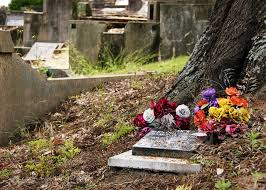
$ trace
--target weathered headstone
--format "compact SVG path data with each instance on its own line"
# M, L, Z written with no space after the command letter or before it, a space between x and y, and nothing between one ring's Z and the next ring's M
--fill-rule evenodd
M195 173L200 172L202 168L200 164L192 164L189 160L185 159L192 155L197 148L198 148L199 142L193 131L184 131L180 130L172 132L168 131L167 132L161 131L152 131L144 137L138 142L134 145L132 150L109 158L108 163L109 167L127 168L140 169L156 171L172 172L177 173Z
M134 145L132 151L133 155L151 156L168 157L174 158L178 157L179 158L183 158L191 156L195 151L198 147L198 145L196 137L192 135L190 135L194 133L193 131L178 130L178 131L171 132L157 131L152 131Z
M91 7L89 2L78 2L77 7L77 14L79 18L81 17L92 16L92 12Z
M11 15L7 15L6 21L6 25L9 26L24 26L24 15L20 14L9 14Z
M11 35L10 31L6 30L0 29L0 53L13 53L14 51L14 46Z
M5 25L7 16L6 13L7 12L3 9L0 9L0 25Z

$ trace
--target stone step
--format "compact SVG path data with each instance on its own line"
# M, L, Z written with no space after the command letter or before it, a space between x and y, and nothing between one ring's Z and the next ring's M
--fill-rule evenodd
M110 167L121 168L141 169L145 170L158 171L164 172L183 173L196 173L200 172L202 168L200 164L191 163L187 160L183 159L170 158L160 157L144 156L140 156L132 155L132 151L131 150L112 157L108 159L108 164Z
M197 149L199 145L199 142L198 142L196 137L192 135L196 131L182 130L178 130L173 132L155 131L152 131L144 137L134 145L133 144L132 153L133 155L146 156L164 157L177 158L188 158L194 154L194 153Z

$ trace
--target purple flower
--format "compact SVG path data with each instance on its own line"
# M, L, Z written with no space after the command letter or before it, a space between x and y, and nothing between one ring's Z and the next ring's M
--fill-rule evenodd
M216 98L214 96L214 98L210 100L210 105L208 106L213 107L218 107L218 102Z
M197 105L194 109L194 114L196 114L200 109L199 105L198 107Z
M208 100L209 100L214 98L216 94L216 90L213 88L209 88L203 91L201 92L203 93L201 93L204 98Z

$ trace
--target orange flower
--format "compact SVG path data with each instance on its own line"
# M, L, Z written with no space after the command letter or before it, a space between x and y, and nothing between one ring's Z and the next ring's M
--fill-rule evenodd
M197 106L201 107L202 106L208 103L208 101L204 99L200 100L197 104Z
M240 97L234 96L232 96L229 98L233 104L234 105L239 106L248 107L248 101L245 99Z
M231 88L226 88L225 92L226 92L227 95L232 96L239 96L240 94L239 90L238 90L234 87L229 87Z
M203 123L206 122L206 116L204 111L203 110L199 110L201 111L198 111L194 117L194 123L199 126Z

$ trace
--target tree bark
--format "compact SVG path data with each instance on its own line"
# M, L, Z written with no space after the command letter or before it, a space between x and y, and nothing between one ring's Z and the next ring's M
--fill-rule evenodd
M237 85L244 93L255 93L262 98L266 99L266 95L262 94L266 91L266 0L217 0L211 17L209 26L195 46L191 58L177 79L171 90L167 93L167 97L180 103L184 103L189 102L195 98L204 87L209 86L214 86L220 90L228 86L233 86Z

